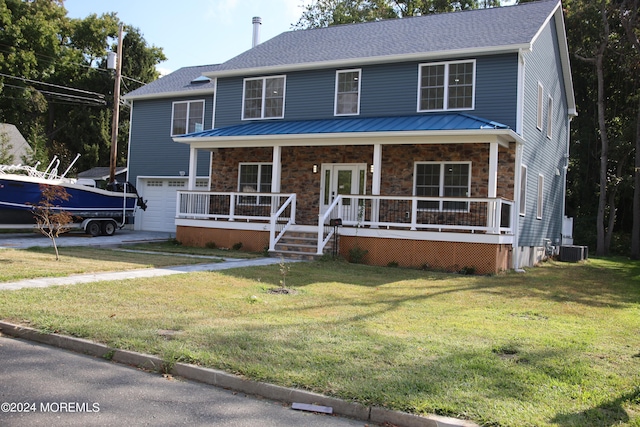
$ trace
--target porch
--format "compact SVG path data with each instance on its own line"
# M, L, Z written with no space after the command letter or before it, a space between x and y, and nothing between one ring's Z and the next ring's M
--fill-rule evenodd
M279 245L288 233L305 232L309 253L319 256L326 252L329 245L339 238L340 242L337 252L348 260L351 249L357 247L368 252L364 260L371 264L387 265L392 262L402 266L458 270L465 267L473 267L478 273L494 273L508 268L513 236L512 222L513 202L500 198L484 198L353 195L338 195L324 212L317 212L317 224L296 225L297 205L297 194L179 191L177 195L176 212L177 238L185 244L201 246L214 242L217 246L230 247L241 242L244 249L255 251L267 250L272 254L282 253Z

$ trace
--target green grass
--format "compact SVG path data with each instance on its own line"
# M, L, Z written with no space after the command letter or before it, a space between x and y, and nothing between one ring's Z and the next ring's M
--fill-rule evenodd
M165 242L146 243L133 245L127 245L128 249L151 251L158 252L173 253L220 257L227 258L233 258L250 259L263 257L265 254L260 253L241 251L237 250L216 248L198 247L183 246L174 240L170 240Z
M117 271L202 263L217 262L222 260L210 259L205 260L196 258L181 256L179 254L171 255L123 252L110 249L86 247L67 247L59 248L60 254L60 260L56 262L54 248L41 248L35 247L27 250L20 250L8 249L0 250L0 283L4 282L46 277L60 277L75 274L82 274L113 271Z
M581 264L549 263L521 274L512 273L495 276L463 276L394 268L372 267L335 262L291 263L286 284L298 291L294 295L270 294L268 290L279 285L281 277L279 265L127 281L0 292L0 318L46 330L88 338L116 347L160 355L169 363L181 361L222 369L250 378L310 390L350 400L421 414L435 413L466 418L491 426L640 426L640 263L619 259L593 259ZM178 331L168 337L162 330Z

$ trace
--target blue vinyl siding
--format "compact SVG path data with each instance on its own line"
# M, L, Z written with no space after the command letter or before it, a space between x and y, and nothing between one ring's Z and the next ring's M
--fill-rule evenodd
M171 137L172 103L176 101L197 100L203 99L205 103L205 129L211 128L212 118L213 94L208 95L185 98L176 98L134 101L130 133L130 144L128 164L129 168L128 180L135 184L137 176L178 176L180 171L189 172L189 145L174 142ZM197 176L208 176L210 170L209 157L204 154L199 154Z
M565 156L568 135L568 109L559 53L555 21L551 20L541 33L532 50L524 55L525 63L524 103L523 110L523 136L526 141L524 148L522 163L528 167L526 214L520 220L520 246L544 246L544 239L550 239L553 245L561 237L563 210L565 168ZM544 196L542 220L536 219L538 174L544 175ZM538 81L543 85L542 110L542 130L537 128L537 111ZM551 138L547 138L548 96L553 98L553 122Z
M418 80L418 69L420 62L405 62L405 63L362 66L361 86L360 116L365 117L410 115L427 113L417 113ZM504 55L480 57L476 61L476 76L475 109L464 112L516 128L517 75L517 54L506 54ZM286 73L285 120L298 120L325 119L334 117L334 107L336 68ZM241 123L243 78L221 78L218 82L218 88L216 112L216 127L222 127Z

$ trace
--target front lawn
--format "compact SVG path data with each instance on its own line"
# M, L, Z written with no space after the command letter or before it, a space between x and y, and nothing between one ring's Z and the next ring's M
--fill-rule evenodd
M158 268L170 266L222 262L221 258L206 259L183 256L179 254L165 254L137 252L124 252L113 249L82 247L67 247L59 248L61 258L56 262L54 249L50 247L35 247L27 250L0 249L0 283L5 282L46 277L61 277L76 274L83 274L141 269L146 268Z
M521 274L512 273L495 276L464 276L404 269L372 267L335 262L292 263L285 282L298 292L291 295L269 293L284 278L279 265L135 280L0 292L0 318L45 330L93 339L117 347L161 355L167 362L182 361L222 369L254 379L310 390L355 401L419 414L434 413L460 417L495 426L566 426L615 425L640 426L640 263L617 259L593 259L581 264L549 263Z

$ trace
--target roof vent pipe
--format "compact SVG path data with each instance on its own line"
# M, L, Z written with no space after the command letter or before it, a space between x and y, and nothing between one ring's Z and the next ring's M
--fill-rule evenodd
M262 21L263 20L259 17L253 17L252 21L253 25L253 36L252 47L256 47L259 43L259 36L260 28Z

